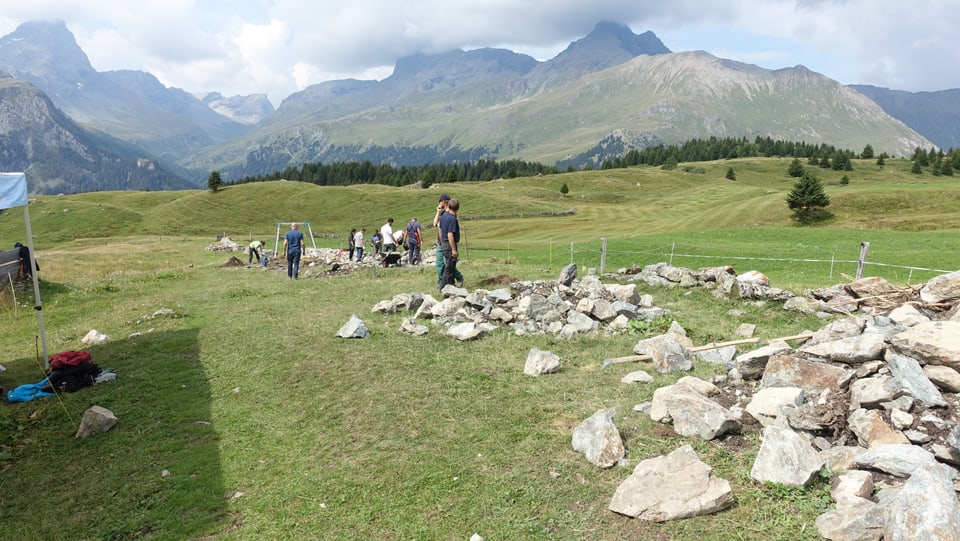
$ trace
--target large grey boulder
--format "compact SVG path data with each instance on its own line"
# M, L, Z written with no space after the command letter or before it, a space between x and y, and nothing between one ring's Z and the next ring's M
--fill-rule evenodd
M813 345L842 339L857 336L863 333L866 323L864 318L860 317L848 317L835 320L822 327L813 333L813 335L804 345L811 346Z
M753 395L745 410L763 426L768 426L775 423L783 407L795 408L803 403L803 389L798 387L769 387L761 389Z
M439 301L431 295L427 294L422 296L422 301L415 311L414 316L417 319L429 319L433 318L433 308Z
M860 407L869 408L875 408L879 407L881 403L889 402L901 396L903 392L892 376L876 376L857 379L850 384L850 399L851 407L855 409Z
M733 361L737 354L737 350L736 346L726 346L713 349L698 351L695 354L695 358L699 361L725 366L731 369Z
M337 331L336 336L342 338L365 338L370 335L369 331L364 322L354 315L351 315L350 319Z
M862 304L867 305L871 305L875 304L885 296L891 295L899 292L899 288L895 286L885 279L881 277L866 277L850 283L846 285L847 291L857 299L862 299Z
M592 319L588 316L576 311L571 311L567 316L565 326L571 329L575 333L585 333L593 331L597 329L599 325L597 321Z
M518 303L518 310L521 316L527 320L538 321L542 320L544 314L553 308L544 295L534 293L521 298Z
M894 335L890 339L890 345L894 352L916 359L924 364L944 365L960 371L960 321L931 321L918 324L904 331Z
M777 341L772 343L739 355L734 360L734 368L739 373L742 378L750 380L759 379L763 374L769 360L776 355L792 351L792 349L785 341Z
M570 263L564 267L561 271L559 276L557 280L558 283L567 287L570 287L577 276L577 265L574 263Z
M575 451L582 452L590 463L602 468L608 468L616 464L624 457L625 449L620 434L613 421L616 412L615 408L599 410L583 422L574 430L572 438L572 446Z
M826 389L842 389L847 387L854 375L854 371L824 363L811 361L797 355L789 353L781 353L770 357L762 373L761 383L763 387L801 387L815 391Z
M887 444L909 444L908 439L899 431L886 422L877 410L870 410L859 408L850 413L847 420L848 428L857 436L859 445L869 448Z
M537 376L554 373L559 371L561 365L560 358L554 353L547 351L543 351L537 348L531 348L528 354L523 371L525 375Z
M654 393L649 415L652 420L665 423L672 422L676 432L683 436L699 436L707 441L726 433L739 430L740 424L738 418L720 404L708 398L701 388L693 380L714 388L711 384L695 378L683 378L674 385L658 388Z
M641 296L637 290L636 284L605 284L604 288L611 296L615 302L622 302L634 305L640 305L642 301Z
M675 371L684 371L693 369L694 355L692 351L693 345L692 341L684 335L676 332L668 332L661 335L641 340L634 346L633 351L636 355L650 355L654 366L660 373L667 373Z
M885 346L884 336L872 334L864 334L856 336L812 345L804 345L798 349L802 352L818 357L847 364L858 364L882 358Z
M905 304L896 308L887 315L895 323L907 327L911 327L917 324L930 321L930 319L922 314L920 312L917 308L910 304Z
M400 326L400 332L413 336L423 336L429 332L429 328L423 325L416 323L415 319L409 317L403 319Z
M752 270L736 276L737 292L740 298L763 298L765 290L770 286L768 277L759 271Z
M884 515L883 510L878 504L863 498L858 498L854 500L838 503L836 509L827 512L817 517L815 523L818 533L823 537L832 541L881 541L884 534Z
M881 471L897 477L907 477L911 475L921 466L938 464L933 454L918 446L906 444L883 444L867 450L856 457L855 462L857 467Z
M943 467L936 465L925 465L917 468L900 490L895 492L893 496L884 507L884 541L901 541L934 540L943 541L960 539L960 507L952 481Z
M887 364L896 383L904 392L918 401L929 406L944 407L948 405L940 392L924 373L922 368L917 360L888 351L885 357Z
M837 503L854 501L858 498L863 498L868 499L872 497L874 488L873 478L871 473L863 470L851 470L838 473L831 482L831 496Z
M496 329L494 325L487 323L464 322L452 325L445 331L445 334L460 341L467 341L477 339L482 337Z
M921 300L927 303L938 303L960 299L960 270L935 277L928 281L920 290L920 296Z
M798 487L807 485L820 470L824 463L818 452L814 449L807 438L787 428L776 426L768 426L763 429L761 446L750 473L750 477L761 482L772 482L791 487Z
M78 430L75 435L76 438L83 438L104 433L110 430L118 421L117 417L108 409L98 406L93 406L86 410L82 418Z
M712 476L712 468L699 459L692 447L685 445L667 455L641 461L634 469L633 473L618 487L611 500L609 509L617 513L643 520L659 522L708 514L728 508L734 503L734 496L728 481Z
M954 369L945 366L935 365L927 365L922 368L923 372L931 382L944 391L951 393L956 393L960 392L960 372Z

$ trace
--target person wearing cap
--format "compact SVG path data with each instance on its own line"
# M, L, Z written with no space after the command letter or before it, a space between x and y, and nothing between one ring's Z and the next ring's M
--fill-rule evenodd
M436 260L437 280L438 286L442 287L443 270L445 265L444 258L442 254L441 241L439 229L441 216L447 211L449 202L451 199L448 194L442 194L438 200L437 211L432 223L434 227L438 227L438 234L436 246ZM454 273L454 278L459 285L463 285L463 276L458 269Z

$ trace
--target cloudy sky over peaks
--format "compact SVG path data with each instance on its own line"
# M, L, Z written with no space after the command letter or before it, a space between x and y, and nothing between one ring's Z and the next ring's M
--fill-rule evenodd
M390 74L396 59L416 53L436 53L458 48L501 47L547 61L603 20L626 24L637 34L651 29L671 51L704 50L717 56L775 69L801 64L845 84L868 84L907 91L932 91L960 87L960 48L955 45L960 0L906 2L902 0L573 0L355 0L137 0L0 0L0 35L7 35L24 21L63 20L97 71L132 69L150 72L166 85L194 92L218 91L227 96L266 93L275 106L292 93L325 80L349 78L382 79Z

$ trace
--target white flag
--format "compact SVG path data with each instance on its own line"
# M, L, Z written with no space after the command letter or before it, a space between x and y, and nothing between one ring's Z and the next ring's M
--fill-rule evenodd
M0 209L6 209L14 207L27 205L27 185L24 173L0 173Z

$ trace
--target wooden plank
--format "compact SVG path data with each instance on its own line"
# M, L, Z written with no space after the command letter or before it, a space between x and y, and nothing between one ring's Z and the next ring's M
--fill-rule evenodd
M759 338L749 338L737 340L715 343L711 343L701 346L694 347L689 349L692 352L696 352L717 349L724 347L763 342L767 344L777 341L790 341L811 338L813 335L809 333L801 334L763 340ZM652 360L652 355L632 355L621 357L604 359L601 369L611 364L618 364L630 362L636 362Z
M8 251L0 251L0 276L7 275L17 278L19 270L19 250L10 250Z

